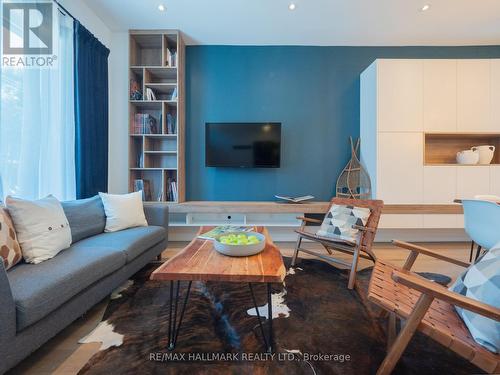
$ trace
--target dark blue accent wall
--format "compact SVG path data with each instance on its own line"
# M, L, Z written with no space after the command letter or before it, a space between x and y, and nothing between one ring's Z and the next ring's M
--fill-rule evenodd
M311 194L320 200L328 200L334 193L337 177L349 159L350 154L348 136L359 137L359 77L362 71L378 58L500 58L500 46L458 47L312 47L290 46L187 46L186 71L186 183L188 200L274 200L274 194L296 195ZM262 122L266 121L282 122L282 166L278 169L238 169L205 167L204 122Z

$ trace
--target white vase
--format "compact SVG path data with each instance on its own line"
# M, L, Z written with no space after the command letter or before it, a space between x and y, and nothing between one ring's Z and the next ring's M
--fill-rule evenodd
M490 164L494 156L495 148L495 146L489 145L484 145L480 146L476 146L471 148L472 151L478 151L479 153L479 164Z
M465 150L457 153L456 158L458 164L469 165L477 164L479 160L479 151L475 150Z

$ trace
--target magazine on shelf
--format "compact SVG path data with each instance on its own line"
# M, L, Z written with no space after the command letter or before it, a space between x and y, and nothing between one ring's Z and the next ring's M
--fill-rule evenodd
M275 195L276 198L282 200L293 203L300 203L309 200L314 199L314 196L310 195L301 196L297 197L293 197L285 196Z
M217 237L226 233L235 232L248 232L252 231L253 227L236 226L232 225L226 225L224 226L218 226L215 228L198 236L198 238L203 239L211 240Z

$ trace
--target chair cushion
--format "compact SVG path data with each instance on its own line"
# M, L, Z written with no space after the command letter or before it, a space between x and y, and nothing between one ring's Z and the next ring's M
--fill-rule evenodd
M365 226L370 216L371 212L369 208L333 204L326 215L320 228L317 232L318 236L330 238L335 238L355 244L359 243L360 234L358 229L353 228L354 225Z
M86 239L81 241L83 246L91 248L94 247L110 247L121 250L125 254L127 263L131 262L134 259L153 246L164 240L166 236L165 228L157 226L149 226L145 227L137 227L115 232L103 233Z
M484 255L474 264L469 267L456 281L449 289L453 291L478 301L500 308L500 243ZM457 307L455 308L469 330L475 341L489 350L495 353L500 353L500 322L494 320L461 308Z
M85 246L84 241L80 241L51 259L39 264L19 264L7 272L8 277L16 306L17 318L17 330L19 331L41 319L79 293L104 277L116 271L125 265L126 261L125 254L120 250L111 246L91 247Z
M105 213L102 201L100 197L97 195L92 198L62 202L62 206L68 220L71 229L72 241L74 243L88 237L99 234L104 232L106 221Z

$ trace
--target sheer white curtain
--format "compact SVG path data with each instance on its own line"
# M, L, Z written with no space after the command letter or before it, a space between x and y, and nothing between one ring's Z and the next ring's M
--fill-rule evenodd
M74 199L76 190L75 173L75 131L74 108L73 19L57 11L55 20L58 24L59 32L55 39L59 41L58 56L58 67L53 69L2 68L0 81L1 89L0 120L0 200L10 194L25 198L34 199L52 194L61 200Z

